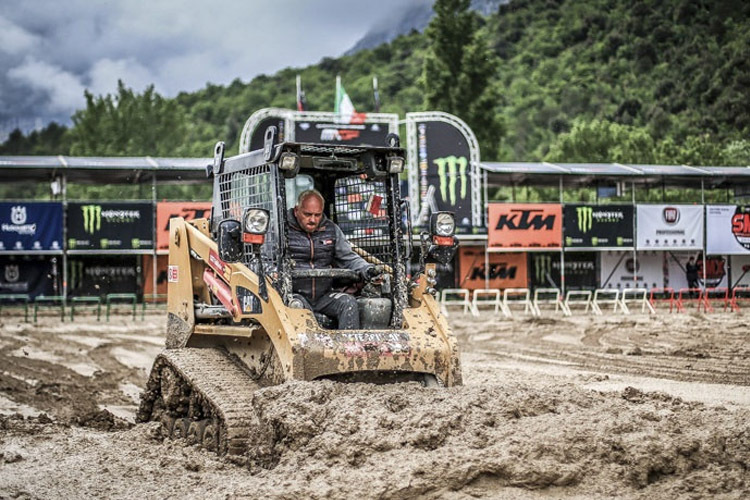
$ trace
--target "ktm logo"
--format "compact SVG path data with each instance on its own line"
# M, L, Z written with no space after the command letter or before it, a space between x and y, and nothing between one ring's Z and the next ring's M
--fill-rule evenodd
M663 211L663 220L668 224L672 225L677 223L680 219L680 212L678 208L674 207L666 207Z
M552 214L545 216L543 209L513 209L510 214L502 214L495 229L500 230L506 228L509 230L527 230L533 227L534 230L540 230L545 227L548 230L553 230L556 215Z
M500 279L515 279L517 272L517 266L509 266L506 264L490 264L489 280ZM473 268L469 281L470 280L484 280L486 275L485 266L483 265Z

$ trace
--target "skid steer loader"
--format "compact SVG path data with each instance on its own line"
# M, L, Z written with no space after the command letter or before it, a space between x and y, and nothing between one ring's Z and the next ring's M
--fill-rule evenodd
M252 436L252 396L257 389L291 380L387 383L413 380L429 386L452 386L462 384L457 343L435 301L435 262L448 263L456 249L455 224L451 212L433 213L429 232L421 234L419 264L413 280L406 275L413 249L408 203L400 198L399 175L404 169L404 150L399 147L398 136L390 135L386 147L345 146L299 143L277 143L275 127L268 128L263 149L225 159L223 142L216 145L213 164L207 167L207 174L214 179L211 219L171 219L168 271L168 310L166 348L155 360L137 415L138 422L161 421L164 434L196 443L221 454L243 454ZM341 228L355 252L382 271L381 279L363 285L358 274L346 269L296 269L287 249L287 209L294 206L299 192L313 188L321 192L326 200L325 214ZM332 279L356 293L361 330L338 330L332 320L306 309L293 294L294 279Z

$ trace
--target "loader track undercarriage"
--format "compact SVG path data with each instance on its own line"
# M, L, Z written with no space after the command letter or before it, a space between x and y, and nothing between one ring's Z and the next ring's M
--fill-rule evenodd
M261 436L257 431L257 423L252 403L253 395L261 386L249 378L244 370L239 367L224 350L211 348L182 348L163 351L157 358L139 407L137 418L139 422L156 421L161 422L165 436L175 439L184 439L191 444L198 444L221 455L241 456L246 454L249 446L263 445L255 442Z

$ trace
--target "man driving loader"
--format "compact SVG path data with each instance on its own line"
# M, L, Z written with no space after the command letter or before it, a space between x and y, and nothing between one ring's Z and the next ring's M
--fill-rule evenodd
M300 193L296 206L288 211L288 245L291 258L295 261L296 269L329 269L335 267L348 269L357 272L363 280L375 279L380 273L374 265L370 264L354 252L341 229L323 214L325 201L321 193L312 189ZM356 299L350 294L332 291L333 278L306 278L294 280L293 291L308 309L337 319L339 329L360 329L359 311Z

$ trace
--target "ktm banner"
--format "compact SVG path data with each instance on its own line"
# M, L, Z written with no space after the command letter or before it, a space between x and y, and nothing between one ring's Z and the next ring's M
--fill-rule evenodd
M69 202L67 209L67 241L69 250L110 250L153 249L153 205L149 202L139 202L121 203L115 202L91 203Z
M161 202L157 204L157 216L156 221L157 229L156 233L157 249L160 250L169 248L169 222L172 217L181 217L188 221L201 218L210 218L211 208L211 202Z
M459 287L471 290L487 288L485 277L489 277L489 288L495 289L516 288L524 288L528 287L527 270L527 256L525 252L509 253L489 253L489 270L485 264L485 251L483 247L459 247Z
M707 254L711 255L720 254L738 255L750 253L750 206L718 205L708 205L706 210Z
M632 248L634 243L633 232L633 222L634 210L632 205L564 205L564 224L565 246L569 248Z
M157 255L156 280L156 289L154 291L153 256L147 255L143 255L143 293L146 295L158 294L163 295L167 294L168 270L168 255Z
M518 204L490 203L489 208L489 245L493 247L540 248L558 248L562 246L562 204Z

